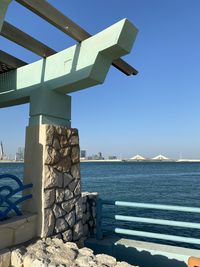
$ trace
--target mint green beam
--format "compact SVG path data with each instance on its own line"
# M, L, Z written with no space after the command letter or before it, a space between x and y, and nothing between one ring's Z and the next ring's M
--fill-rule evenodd
M119 215L115 215L115 219L117 220L124 221L134 222L143 223L153 224L162 225L173 226L178 227L189 228L196 229L200 229L200 223L192 223L188 222L176 221L170 220L156 219L141 217L127 216Z
M62 94L66 94L93 86L99 84L103 83L112 61L130 52L137 33L137 29L126 18L82 42L47 58L22 67L14 71L0 75L0 107L5 107L29 102L33 92L37 90L52 90Z
M12 0L0 0L0 32L1 30L4 20L8 7Z
M164 234L152 233L154 232L137 231L125 229L119 228L115 228L114 231L115 233L128 235L135 236L150 238L158 239L162 240L166 240L171 241L180 242L192 244L200 244L200 239L196 238L192 238L181 236L177 236Z

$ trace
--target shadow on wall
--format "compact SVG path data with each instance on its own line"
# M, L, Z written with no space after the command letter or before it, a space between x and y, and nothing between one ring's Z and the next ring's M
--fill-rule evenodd
M135 248L131 247L127 247L124 245L120 245L116 244L118 245L113 245L113 256L117 258L117 260L130 262L128 263L132 264L137 265L140 267L187 267L187 265L185 262L173 259L169 259L167 256L157 255L152 255L150 252L146 251L139 251Z

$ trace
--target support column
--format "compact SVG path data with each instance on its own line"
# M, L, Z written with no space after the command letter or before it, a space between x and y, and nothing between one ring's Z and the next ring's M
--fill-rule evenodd
M24 182L26 183L33 182L33 187L32 192L34 197L23 205L23 210L38 214L37 231L37 236L44 237L55 235L59 235L66 241L79 241L83 235L83 229L82 218L83 214L82 209L81 186L80 173L80 154L78 130L61 126L47 125L36 125L27 127L26 136L25 161Z

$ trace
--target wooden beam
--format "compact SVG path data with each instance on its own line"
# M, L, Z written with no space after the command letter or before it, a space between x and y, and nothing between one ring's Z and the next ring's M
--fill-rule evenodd
M12 41L25 48L42 57L47 57L56 53L56 51L50 48L44 44L27 34L22 31L14 26L7 22L4 22L2 27L1 34L4 37Z
M77 41L80 42L92 36L91 35L91 34L86 31L67 17L62 13L51 5L46 1L42 0L15 0L19 3L24 6L56 27L60 30L68 35ZM114 61L112 65L125 74L129 76L130 75L135 75L139 72L136 70L122 59L118 59Z
M27 63L7 53L1 50L0 51L0 62L3 63L9 67L13 68L11 69L17 69L15 68L21 67L25 65L27 65Z
M138 73L138 72L135 68L130 65L125 61L120 58L115 60L112 63L113 66L128 76L133 75L137 75Z
M79 26L50 4L46 1L42 0L15 0L19 3L29 9L33 12L47 21L77 41L80 42L90 37L91 35Z

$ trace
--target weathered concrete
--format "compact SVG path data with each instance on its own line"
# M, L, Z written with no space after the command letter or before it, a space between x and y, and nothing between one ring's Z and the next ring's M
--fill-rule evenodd
M0 249L6 248L10 246L17 245L24 242L31 240L32 238L36 236L36 228L37 216L32 214L25 214L25 215L17 217L17 216L7 220L0 222Z

